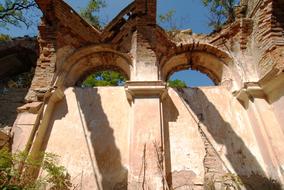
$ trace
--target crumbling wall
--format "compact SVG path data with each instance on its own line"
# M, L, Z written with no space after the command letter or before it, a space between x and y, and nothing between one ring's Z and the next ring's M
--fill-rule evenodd
M259 2L255 7L254 11L251 15L247 15L253 20L253 30L251 44L251 48L250 50L253 56L256 60L255 64L257 65L257 69L259 77L260 78L264 77L275 65L281 63L281 61L279 61L279 57L281 57L281 48L284 44L283 37L283 30L284 32L283 23L283 2L276 0L274 1L264 0Z
M264 0L243 0L244 4L248 5L247 6L247 15L249 16L254 14L257 8L259 8L260 3Z
M267 165L263 162L263 157L250 120L246 110L242 106L224 87L207 87L205 88L185 89L176 91L169 89L169 97L164 101L165 133L165 149L169 148L170 153L166 154L166 158L170 160L168 175L169 183L174 187L179 187L183 186L198 188L207 187L215 183L217 189L221 188L222 185L229 184L239 185L248 189L252 187L257 188L274 186L276 190L280 186L272 180L266 177L272 171L267 171ZM277 176L276 170L274 175Z

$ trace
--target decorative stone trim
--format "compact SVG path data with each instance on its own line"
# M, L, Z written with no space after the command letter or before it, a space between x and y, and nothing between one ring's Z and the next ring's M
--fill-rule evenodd
M161 81L128 81L127 83L126 81L125 88L126 94L128 99L132 101L136 98L151 97L159 97L163 99L167 93L167 88L166 83L165 83Z
M258 83L247 83L242 89L237 92L234 93L235 96L239 101L245 108L248 108L249 102L249 100L254 100L252 99L257 98L266 99L267 101L267 96L262 87L260 87Z

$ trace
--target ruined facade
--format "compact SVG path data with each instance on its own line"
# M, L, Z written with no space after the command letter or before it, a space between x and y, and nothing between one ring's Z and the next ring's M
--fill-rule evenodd
M86 23L74 10L61 0L36 0L43 14L39 29L38 44L40 52L34 51L38 57L31 85L25 97L26 104L18 108L18 114L13 125L13 151L26 150L35 159L39 152L51 152L60 156L60 163L66 167L72 178L72 182L82 189L213 189L241 189L274 190L281 189L284 182L284 72L284 0L243 0L235 10L237 18L234 22L224 26L222 30L210 35L199 35L181 31L170 37L156 22L156 0L136 0L123 10L101 31ZM216 86L199 88L173 89L167 87L166 82L171 74L182 69L194 69L206 74L215 82ZM128 80L124 87L80 88L80 84L90 73L105 69L117 70L124 74ZM0 102L10 102L5 97L10 97L1 95ZM8 105L0 108L5 110Z

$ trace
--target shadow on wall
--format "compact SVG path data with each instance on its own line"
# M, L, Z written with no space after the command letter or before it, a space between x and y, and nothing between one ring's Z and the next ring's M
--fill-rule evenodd
M92 172L96 181L96 185L98 190L109 189L120 190L127 189L128 176L128 172L126 168L124 168L121 162L121 157L119 149L116 147L115 140L112 129L102 107L100 95L98 93L98 88L76 88L72 91L75 93L77 102L78 110L81 110L80 117L81 126L84 128L84 135L86 143L88 147L88 152L85 153L88 154L91 161L92 168L89 168ZM49 126L49 130L47 133L44 145L43 150L46 150L48 142L52 129L54 125L54 121L63 119L68 112L68 108L66 98L63 99L55 108L53 115L52 121ZM91 155L94 153L96 155ZM88 138L90 135L90 139Z
M169 96L166 96L162 103L163 103L163 108L164 128L164 140L165 160L165 166L167 182L170 188L171 187L173 186L173 180L171 164L172 163L171 158L171 149L170 142L169 125L170 122L176 122L178 118L179 114L178 110L172 100Z
M244 142L235 132L232 128L230 124L225 121L219 112L214 105L208 99L206 95L200 88L190 89L193 91L192 95L185 94L183 89L179 90L178 94L182 96L194 113L199 118L201 123L206 126L208 131L215 141L219 144L224 146L227 151L225 155L238 176L247 190L281 190L281 185L276 181L266 177L265 173L261 166L256 159ZM207 172L211 170L207 168Z
M128 175L127 169L122 166L121 159L120 150L116 147L114 134L106 115L105 114L101 102L101 98L98 92L98 88L87 88L83 89L77 88L75 90L78 105L82 111L81 119L86 121L87 128L91 134L90 142L91 142L90 148L94 149L96 161L99 171L94 171L95 174L99 172L102 177L102 189L127 189Z

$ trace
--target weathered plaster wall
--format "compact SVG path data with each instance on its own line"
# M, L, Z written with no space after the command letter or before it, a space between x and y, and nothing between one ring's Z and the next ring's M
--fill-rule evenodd
M234 171L241 175L245 175L249 174L253 171L257 172L263 164L261 155L251 128L251 124L245 109L234 98L225 88L219 87L207 87L209 88L187 89L184 91L187 102L192 110L199 118L202 123L206 126L207 134L210 135L209 139L221 155L226 156L227 167L232 171Z
M51 123L49 135L47 135L48 141L46 147L46 152L51 152L61 156L61 163L65 166L72 177L74 184L78 184L83 189L111 189L125 186L127 182L127 173L129 150L128 152L129 141L128 143L129 129L129 113L130 106L126 98L125 93L123 88L117 88L108 87L104 88L88 88L84 89L76 88L70 88L65 91L66 99L61 102L56 106Z
M199 118L201 133L203 137L203 143L197 140L199 135L196 134L198 127L197 121L189 120L190 116L187 117L186 128L184 126L182 134L187 134L186 131L191 130L190 136L182 138L174 137L181 141L185 138L188 144L194 138L194 147L188 150L186 145L183 146L183 150L176 152L171 160L176 160L179 155L196 154L195 150L200 150L196 153L200 156L193 156L201 159L198 161L203 161L203 165L205 172L204 176L214 175L219 180L227 174L232 173L237 174L244 183L246 188L250 186L257 188L263 187L271 185L269 181L269 177L277 179L277 171L272 171L273 167L264 161L262 152L261 152L258 140L252 127L252 123L249 118L247 112L241 104L223 87L210 87L206 88L186 89L179 92L185 100L189 110L192 114L191 118L194 116ZM179 113L187 113L180 107L178 106ZM177 96L176 92L170 91L170 96ZM185 162L188 167L195 162ZM177 167L173 161L171 168ZM171 144L171 150L176 146ZM182 124L179 119L175 122ZM171 133L171 124L169 132L171 138ZM204 158L204 150L206 150L206 155ZM195 128L195 132L191 131ZM192 134L196 135L192 138ZM206 148L201 148L202 145ZM198 169L199 172L203 170Z
M273 108L274 111L278 120L280 125L281 125L281 126L284 134L284 111L283 107L284 103L284 90L282 89L281 88L282 94L282 96L276 101L272 104Z
M189 188L195 185L203 184L205 170L204 172L203 160L205 156L205 147L203 143L201 135L199 132L197 124L194 119L188 111L180 98L176 92L172 89L169 90L169 95L164 99L163 103L165 139L166 160L166 170L169 182L175 190L178 187L185 187Z
M37 114L30 113L26 112L22 112L24 113L19 113L15 122L12 129L13 138L12 149L13 152L24 151L27 145L32 132L32 130L36 121L37 115Z
M168 183L174 188L187 188L202 189L208 178L212 177L220 182L229 173L237 174L246 185L253 185L257 188L269 183L266 175L274 177L268 165L264 160L257 134L251 126L256 124L250 120L246 110L229 92L225 87L205 87L207 88L185 89L178 91L170 88L168 95L163 101L164 134L165 166ZM47 136L46 152L51 152L61 156L60 161L67 169L71 176L74 184L80 186L84 189L101 188L105 189L118 188L126 188L127 183L132 183L128 178L129 156L129 138L131 127L131 107L126 97L123 87L101 87L99 88L68 88L65 92L66 98L56 106L51 122L50 129ZM143 167L141 162L135 162L137 167ZM144 156L142 150L140 158Z

